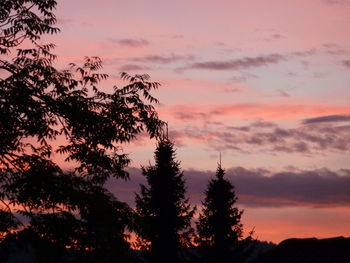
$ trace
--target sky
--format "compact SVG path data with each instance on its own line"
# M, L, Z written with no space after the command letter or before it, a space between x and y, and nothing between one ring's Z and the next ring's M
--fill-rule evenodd
M118 74L124 70L130 74L149 74L152 80L162 83L160 89L152 92L161 102L156 108L161 118L169 123L169 135L175 143L179 160L188 184L188 193L193 204L200 205L208 179L214 176L220 153L227 177L235 186L239 200L237 205L245 211L242 220L247 232L255 227L255 234L259 239L277 242L290 237L329 237L350 234L350 45L350 0L192 0L132 0L124 1L60 0L58 4L56 14L61 33L44 39L56 43L57 65L64 69L70 62L81 63L85 56L99 56L105 65L103 71L111 77L100 85L101 90L111 91L114 85L123 86ZM132 158L131 182L110 181L110 186L119 198L132 204L134 194L140 182L144 182L139 171L140 166L152 163L155 141L142 136L137 140L123 148Z

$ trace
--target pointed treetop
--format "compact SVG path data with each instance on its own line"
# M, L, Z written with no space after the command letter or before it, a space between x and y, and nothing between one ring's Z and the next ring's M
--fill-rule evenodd
M225 173L224 169L222 169L222 159L221 152L219 152L219 160L216 176L220 179L222 179Z
M221 166L221 162L218 166L217 170L216 175L218 179L222 179L224 176L225 172L223 168Z

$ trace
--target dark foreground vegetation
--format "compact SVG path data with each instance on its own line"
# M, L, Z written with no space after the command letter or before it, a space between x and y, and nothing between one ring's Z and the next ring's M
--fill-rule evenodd
M186 251L192 247L205 247L205 251L211 250L209 259L224 252L223 261L231 257L231 244L238 245L242 238L241 212L233 207L236 199L232 184L223 178L224 173L220 166L217 176L208 186L208 198L204 204L207 208L201 216L197 233L191 224L195 210L189 203L186 193L185 182L171 142L164 134L164 122L159 119L154 106L159 101L151 95L152 89L158 88L159 84L151 81L147 75L132 76L122 72L121 77L127 84L122 87L114 86L111 93L101 91L97 84L109 76L101 73L102 63L98 57L86 58L82 65L71 63L67 70L58 70L54 65L56 56L53 52L54 44L43 44L41 39L44 34L56 34L60 30L55 26L56 20L53 12L57 3L53 0L3 0L0 6L0 18L1 32L0 39L1 67L0 92L0 240L1 262L14 261L18 255L27 255L28 262L124 262L133 261L134 255L142 253L132 253L131 245L127 240L128 233L135 232L138 238L136 246L144 252L142 257L153 262L179 262L185 260L192 260ZM155 166L144 167L143 171L148 183L136 197L137 206L135 211L119 200L105 188L105 182L111 177L128 180L129 176L125 169L131 160L123 152L122 145L132 140L139 134L145 132L159 141L155 154ZM62 155L73 168L69 171L63 170L53 155ZM197 248L196 257L200 260L201 256ZM213 216L217 212L224 217Z
M149 262L156 263L171 262L252 262L277 262L281 253L286 255L293 250L293 241L287 241L257 260L257 256L274 246L253 240L252 233L244 234L241 218L243 212L236 207L237 198L232 184L225 177L225 170L219 165L205 192L206 196L195 229L193 221L196 210L187 198L184 176L176 158L174 146L165 133L165 123L159 119L154 106L159 101L150 93L160 85L151 81L148 75L131 76L123 72L120 78L126 82L124 87L114 86L109 94L100 90L97 84L109 76L99 73L103 65L98 57L86 58L82 65L70 64L67 70L58 70L54 65L53 44L42 44L41 37L45 34L55 34L59 32L53 12L57 3L53 0L1 0L0 5L0 172L0 262ZM136 210L119 200L105 188L106 181L112 177L127 180L129 176L125 169L131 161L121 147L141 133L146 133L158 141L155 153L155 164L143 168L143 174L147 180L147 185L143 185L136 197ZM72 168L68 171L61 168L53 156L62 155ZM129 233L136 233L137 241L132 245L128 239ZM312 251L322 244L308 247L307 251Z

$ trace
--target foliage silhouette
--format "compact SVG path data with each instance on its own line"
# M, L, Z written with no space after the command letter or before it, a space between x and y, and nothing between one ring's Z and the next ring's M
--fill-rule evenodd
M142 171L147 180L148 186L141 185L141 189L140 194L136 194L136 210L138 217L138 224L135 229L138 235L138 245L142 248L149 251L151 262L155 263L168 262L180 262L180 249L186 247L190 244L193 231L191 227L191 222L195 209L190 206L189 201L185 196L186 190L182 172L180 170L180 163L175 160L175 152L173 143L168 138L163 138L158 143L155 153L155 166L143 167Z
M86 256L85 261L104 261L102 254L107 256L127 248L124 231L131 216L130 210L126 204L120 202L102 186L109 177L128 179L128 174L124 169L130 162L129 157L123 153L122 144L130 141L145 130L152 137L157 137L160 133L163 123L158 117L154 105L159 101L150 94L151 90L158 88L159 83L150 81L149 75L131 76L122 72L121 77L128 84L123 87L114 86L112 94L98 90L98 84L109 76L98 72L102 69L102 61L96 57L86 57L82 66L71 63L69 69L61 71L55 68L54 62L57 56L52 53L55 44L41 44L41 37L46 34L56 34L60 30L55 26L56 18L53 12L57 3L53 0L2 0L0 7L0 68L2 72L0 79L0 236L3 243L28 241L42 244L46 242L63 253L68 246ZM64 172L55 161L54 155L61 154L74 170L70 172ZM23 224L19 218L24 218L27 223Z
M241 222L241 218L243 211L238 209L235 205L237 198L234 191L234 187L228 180L224 178L225 172L219 164L216 174L216 178L210 180L206 192L205 191L206 196L204 202L202 203L203 207L197 223L197 231L198 233L197 242L201 249L203 262L216 262L220 263L232 261L234 246L237 245L242 237L243 230L243 226Z

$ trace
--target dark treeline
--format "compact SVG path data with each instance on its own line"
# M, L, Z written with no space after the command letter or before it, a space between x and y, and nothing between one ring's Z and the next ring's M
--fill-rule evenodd
M98 89L99 82L109 76L97 72L103 67L99 58L85 58L83 65L71 64L67 70L58 70L54 66L53 44L42 44L41 37L46 34L56 34L60 30L55 26L56 20L53 12L57 3L53 0L2 0L0 4L0 67L1 71L0 80L0 262L221 262L238 262L249 252L246 245L250 242L250 234L244 240L241 219L242 211L235 207L236 198L233 185L224 177L224 170L219 166L215 178L209 182L202 210L198 209L199 219L195 230L192 224L196 210L187 199L184 176L175 155L173 143L163 135L164 122L159 119L154 106L158 101L149 93L160 85L156 82L151 82L148 75L131 76L122 72L121 77L127 84L123 87L114 86L111 94ZM112 177L128 180L129 176L125 169L131 160L120 148L143 132L147 132L151 138L157 138L158 144L155 153L155 165L142 168L147 181L136 196L136 210L131 209L127 204L120 201L105 188L105 182ZM53 156L61 154L74 169L67 171L63 170ZM127 235L132 232L136 233L138 239L134 245L140 250L133 250Z

